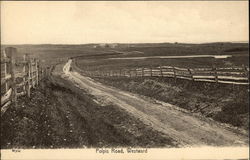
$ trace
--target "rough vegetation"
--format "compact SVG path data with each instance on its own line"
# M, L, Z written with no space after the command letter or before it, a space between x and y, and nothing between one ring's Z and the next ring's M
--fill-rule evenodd
M31 98L23 97L19 99L16 107L12 106L1 118L1 148L73 148L96 147L129 146L134 147L138 146L149 147L176 147L177 145L172 139L165 136L159 132L153 130L148 126L144 125L141 121L129 115L128 113L121 109L111 105L105 106L99 106L93 101L92 97L77 88L73 88L70 84L60 79L55 78L52 83L48 80L38 88L34 89L32 92ZM59 79L60 83L56 83Z
M249 93L248 86L236 86L219 84L194 82L183 80L179 80L175 83L173 79L163 78L165 79L157 78L146 78L148 79L140 78L110 78L100 78L96 79L103 83L125 90L143 95L150 97L173 104L177 105L179 107L184 108L192 112L199 113L207 117L209 117L220 122L225 123L248 130L249 126L248 122L249 108L248 109L249 104L248 93Z

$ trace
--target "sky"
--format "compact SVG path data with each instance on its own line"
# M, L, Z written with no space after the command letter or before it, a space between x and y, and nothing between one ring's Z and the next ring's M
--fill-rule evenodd
M198 43L232 41L248 41L249 30L248 29L248 1L176 1L122 1L75 1L36 1L25 2L15 1L5 1L1 3L1 44L74 44L97 43L152 43L169 42Z

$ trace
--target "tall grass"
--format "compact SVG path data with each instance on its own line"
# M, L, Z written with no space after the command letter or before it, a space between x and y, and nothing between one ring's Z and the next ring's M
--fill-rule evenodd
M220 122L229 124L246 129L250 128L249 127L248 122L248 115L249 111L248 106L249 102L248 101L248 86L237 86L222 84L220 84L193 82L185 80L179 80L175 83L173 79L149 78L145 79L141 78L103 78L105 79L98 78L97 80L101 81L101 82L118 88L150 97L172 104L176 105L179 107L184 108L192 112L196 112Z

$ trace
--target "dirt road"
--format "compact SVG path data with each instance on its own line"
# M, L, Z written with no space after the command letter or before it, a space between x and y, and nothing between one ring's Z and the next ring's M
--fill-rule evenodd
M201 146L208 145L217 146L248 145L248 139L247 134L237 132L214 121L203 118L184 111L173 105L166 103L154 100L114 88L106 86L100 83L96 82L92 78L85 77L74 71L70 71L70 67L72 62L70 59L63 68L64 75L63 73L62 77L72 82L78 87L85 90L94 97L95 101L101 105L107 105L111 104L124 109L129 113L135 117L139 118L143 123L150 126L155 130L161 132L167 136L172 138L184 146Z
M2 149L23 148L81 148L124 147L162 147L167 148L180 146L175 140L174 140L144 124L139 120L120 107L109 105L102 106L93 101L93 97L81 89L77 88L74 84L67 80L63 79L59 76L51 76L48 78L40 82L40 85L32 90L30 98L24 96L19 98L18 99L17 106L11 106L1 118L1 124L0 126L2 131L0 135ZM62 66L59 71L62 73Z

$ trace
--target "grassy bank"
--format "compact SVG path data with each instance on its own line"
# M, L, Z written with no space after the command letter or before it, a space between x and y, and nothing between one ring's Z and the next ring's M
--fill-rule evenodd
M138 119L131 116L124 110L111 105L104 106L100 106L94 102L93 97L87 94L83 91L75 87L70 83L60 78L53 77L55 78L46 81L31 92L31 98L21 97L18 101L17 106L11 106L1 118L1 148L73 148L96 147L116 147L121 146L125 147L129 146L134 147L176 147L179 145L172 139L165 136L159 132L152 130L152 128L144 124Z
M124 90L154 98L172 104L176 105L179 107L184 108L192 112L199 113L205 116L213 119L220 122L225 123L248 130L249 126L248 121L249 110L248 105L249 104L248 97L248 86L237 86L220 84L206 83L193 82L184 80L179 80L175 83L173 79L149 78L146 79L142 78L114 78L110 77L108 78L98 78L97 80L105 84L113 86Z

